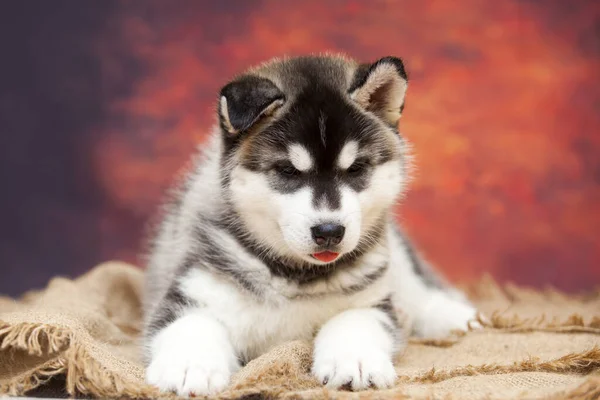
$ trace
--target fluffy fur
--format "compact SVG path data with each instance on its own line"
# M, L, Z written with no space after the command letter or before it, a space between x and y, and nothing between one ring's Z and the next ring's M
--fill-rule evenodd
M285 341L298 339L315 340L313 376L332 389L347 386L355 390L390 387L394 382L393 356L403 347L403 338L408 334L439 338L454 329L464 329L477 312L460 293L446 285L416 254L395 223L391 209L404 192L409 178L408 144L397 130L408 82L401 59L389 56L374 63L361 64L339 56L311 56L270 61L237 77L221 90L218 103L219 124L188 176L175 191L150 252L145 295L145 354L148 383L182 395L215 393L225 388L232 374L244 364ZM396 308L411 318L413 331L405 333L396 318Z

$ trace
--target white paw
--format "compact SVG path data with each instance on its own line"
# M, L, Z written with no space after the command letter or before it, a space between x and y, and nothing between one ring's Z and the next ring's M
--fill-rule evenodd
M477 320L477 310L468 303L454 299L441 292L431 297L423 311L417 318L414 329L417 336L428 338L439 338L447 336L454 330L465 331L482 327Z
M329 351L325 350L315 353L313 368L313 374L318 380L329 388L335 389L346 386L354 390L363 390L372 386L380 389L391 387L396 379L396 373L390 355L379 349L370 347L365 343L361 348L349 349L343 352Z
M231 376L239 367L237 358L224 330L217 322L201 315L189 315L179 319L169 326L158 333L151 343L151 360L146 372L146 381L163 392L174 392L180 396L202 395L215 394L225 389L229 382Z
M155 357L147 368L146 379L148 383L157 387L163 392L174 392L181 396L215 394L225 389L229 382L231 373L227 360L215 353L201 355L190 352L182 353L175 353L163 352Z

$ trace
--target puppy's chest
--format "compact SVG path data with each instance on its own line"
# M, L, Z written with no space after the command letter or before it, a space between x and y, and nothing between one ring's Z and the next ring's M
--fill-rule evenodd
M278 345L292 340L311 340L321 327L329 320L340 312L369 303L365 296L325 296L299 300L282 300L275 302L259 302L246 298L233 296L212 309L217 318L227 327L232 342L242 359L248 361L257 357Z
M357 293L347 295L335 294L290 299L275 290L260 300L229 283L205 272L198 271L188 278L183 286L185 292L197 301L204 309L225 326L230 336L230 340L240 356L247 361L257 357L277 345L293 340L311 340L322 325L339 313L352 308L373 306L387 293L384 281L380 281Z
M324 323L338 313L351 307L351 301L347 298L323 298L319 299L287 301L276 304L268 303L258 303L250 302L233 306L232 308L237 308L237 313L229 313L221 316L228 327L233 342L238 351L249 359L254 358L267 351L274 346L288 341L301 339L310 340L313 336Z

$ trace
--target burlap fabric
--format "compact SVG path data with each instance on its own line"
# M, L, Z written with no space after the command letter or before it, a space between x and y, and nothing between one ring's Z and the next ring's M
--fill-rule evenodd
M596 399L600 397L600 291L586 296L567 296L553 290L535 291L509 286L501 287L489 279L467 290L483 311L491 316L484 329L436 341L411 340L407 350L396 361L398 380L393 390L356 392L324 390L310 375L311 343L295 342L284 344L250 363L233 378L232 385L221 397L250 399L273 398L362 398L467 399L564 398ZM67 395L76 396L152 398L158 396L157 392L143 383L144 371L139 359L140 298L143 271L122 263L107 263L75 280L54 278L45 290L28 293L17 301L0 297L0 394L25 395L35 389L39 394L52 383L60 385Z

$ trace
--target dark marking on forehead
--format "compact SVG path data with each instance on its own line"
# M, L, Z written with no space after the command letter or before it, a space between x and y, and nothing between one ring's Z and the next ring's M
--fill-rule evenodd
M303 92L297 97L289 112L281 120L291 130L287 134L286 140L294 139L306 148L315 160L318 169L325 170L332 168L339 153L346 142L362 135L361 123L362 115L343 96L332 89L318 87Z
M323 146L326 146L326 116L321 110L321 113L319 119L319 129L321 137L321 141L323 144Z
M310 187L315 205L335 209L341 206L341 187L346 186L359 193L368 186L372 168L399 156L399 136L374 116L359 108L350 98L347 92L345 70L319 64L319 60L301 59L287 66L284 74L280 76L283 92L288 87L293 87L293 95L287 96L288 100L284 114L278 117L262 130L251 135L240 148L241 164L246 168L267 174L272 188L282 193L291 193L305 187ZM291 180L278 175L274 170L276 164L288 158L288 147L295 143L306 149L313 161L313 167ZM364 158L369 166L364 173L351 175L341 170L337 163L341 150L349 141L356 141L360 158Z

